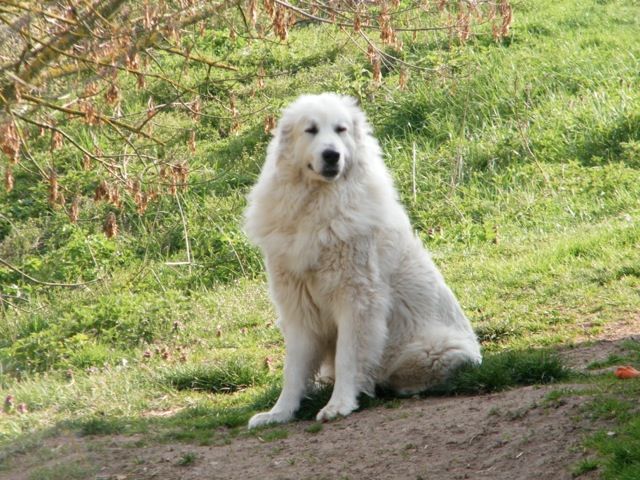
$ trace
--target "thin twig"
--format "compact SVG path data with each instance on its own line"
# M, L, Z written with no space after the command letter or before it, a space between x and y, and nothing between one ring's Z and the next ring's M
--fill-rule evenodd
M341 27L347 27L354 28L354 24L352 23L337 22L330 19L319 17L308 12L291 4L281 0L275 0L275 3L283 7L294 11L304 17L322 23L326 23ZM431 27L409 28L396 28L393 30L400 32L409 32L432 31L441 31L450 29L452 26L445 26L443 27ZM361 28L366 28L372 30L380 30L380 27L371 25L368 26L362 25Z
M155 279L160 287L164 293L166 293L166 289L162 283L160 279L153 268L150 268L150 270Z
M384 51L377 46L374 42L370 40L368 36L361 30L359 33L369 46L371 46L386 64L388 61L396 62L409 68L430 72L436 72L442 69L436 68L422 67L418 65L406 62L397 57L390 54Z
M238 71L240 70L236 67L211 60L201 56L201 55L189 53L188 54L176 48L172 47L160 47L156 46L157 49L181 56L188 60L192 60L199 63L203 63L210 66L215 68L219 68L232 71Z
M184 231L185 243L187 257L189 269L189 273L192 274L192 269L193 257L192 259L190 244L186 219L183 210L179 197L179 193L176 193L176 199L180 214L183 226Z
M414 140L412 147L412 185L413 199L413 203L415 204L417 200L416 177L416 145Z
M19 274L30 281L34 283L47 286L64 287L79 287L84 286L95 283L101 280L101 278L97 278L86 282L76 283L68 283L48 282L37 279L24 272L5 260L0 257L0 263L4 265L11 270Z
M86 118L87 114L82 111L72 109L54 104L43 99L27 94L22 94L22 98L32 103L78 117ZM114 127L118 127L140 135L160 145L165 145L161 140L157 139L138 128L104 116L95 112L95 116L98 120L108 124Z
M64 131L52 125L46 123L42 123L28 118L15 112L11 112L12 115L27 123L59 133L79 150L94 160L102 164L106 167L116 169L120 168L118 165L106 162L86 149L81 145L72 137ZM46 175L41 169L41 174L46 177ZM23 141L23 146L27 143Z
M235 256L241 271L243 277L247 277L247 273L245 270L239 255L232 242L229 239L228 243ZM220 232L220 233L224 235L224 231L220 225L216 224L216 226Z

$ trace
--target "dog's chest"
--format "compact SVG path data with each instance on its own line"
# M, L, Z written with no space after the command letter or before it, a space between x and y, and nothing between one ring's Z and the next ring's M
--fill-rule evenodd
M342 218L323 218L316 212L302 211L292 217L285 216L272 223L270 233L261 244L266 254L287 270L299 275L325 268L328 260L336 257L332 253L348 240L350 233L343 225Z
M269 256L277 258L277 261L280 266L297 275L307 275L320 270L324 270L327 266L327 259L331 258L329 252L336 249L335 241L329 228L321 229L315 229L311 231L295 232L283 232L277 235L279 237L273 244Z

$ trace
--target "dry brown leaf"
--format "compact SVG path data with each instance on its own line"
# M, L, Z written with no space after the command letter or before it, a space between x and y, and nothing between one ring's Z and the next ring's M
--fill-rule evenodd
M118 87L114 84L111 84L110 88L109 88L105 94L105 100L110 104L114 104L119 98L119 91Z
M75 196L72 202L72 204L68 214L70 219L71 223L77 223L79 216L79 210L80 198L79 196Z
M53 207L58 203L59 197L59 187L57 175L55 171L51 171L47 179L49 184L48 192L48 199L49 205Z
M118 234L118 226L116 216L114 212L108 212L103 228L103 230L107 238L115 238Z
M406 90L408 79L408 71L405 67L400 69L399 78L399 87L402 91Z
M51 144L51 150L53 151L58 149L62 146L63 142L63 137L60 131L55 130L52 135Z
M13 174L12 168L11 166L7 166L5 170L5 188L7 193L11 192L12 191L14 187L15 181Z
M269 134L275 129L276 125L276 120L274 116L273 115L269 115L265 117L264 122L264 133Z

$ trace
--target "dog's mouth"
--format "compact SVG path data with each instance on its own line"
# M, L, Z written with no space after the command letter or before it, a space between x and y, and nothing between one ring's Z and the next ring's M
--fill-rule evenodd
M334 180L340 173L340 168L337 166L324 166L320 174L323 177L327 180ZM310 162L307 166L308 169L315 173L317 173Z
M340 174L340 169L336 167L324 167L322 171L322 176L326 178L327 179L333 179L338 176L339 172Z

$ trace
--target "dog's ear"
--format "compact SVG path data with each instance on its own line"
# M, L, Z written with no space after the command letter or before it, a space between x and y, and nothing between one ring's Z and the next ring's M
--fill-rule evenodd
M350 108L354 107L359 108L359 104L360 104L358 99L352 96L346 95L342 95L341 98L344 103Z
M281 164L285 159L290 158L291 146L295 123L293 117L287 109L285 109L277 123L276 127L271 131L272 137L269 148L276 163L277 164Z
M284 109L279 119L275 128L271 132L274 137L278 137L281 142L287 142L294 129L295 123L294 119L295 119L293 108L294 105L291 105Z
M276 128L272 131L272 135L276 136L276 135L280 137L280 139L286 139L290 136L293 131L294 127L294 122L288 117L290 116L284 115L278 122Z
M365 114L359 105L359 101L355 98L350 96L342 96L342 100L349 109L350 110L353 123L354 138L358 141L362 140L368 135L372 133L372 131Z

